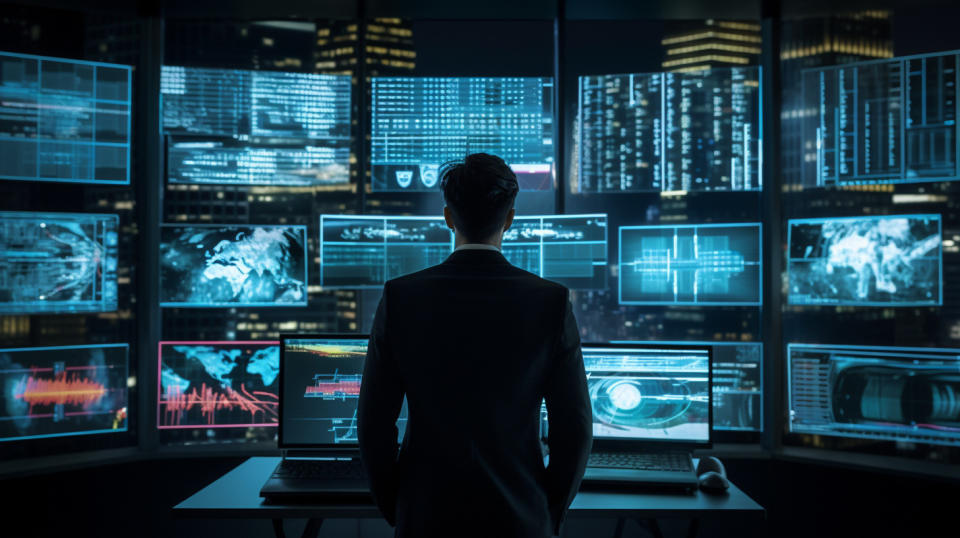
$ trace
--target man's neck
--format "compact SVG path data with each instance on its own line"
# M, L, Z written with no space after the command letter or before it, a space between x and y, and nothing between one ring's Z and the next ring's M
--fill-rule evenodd
M482 245L488 245L496 248L501 249L502 238L501 234L497 234L493 237L487 240L478 242L474 241L468 241L465 237L458 233L455 233L455 248L459 248L460 246L469 244Z

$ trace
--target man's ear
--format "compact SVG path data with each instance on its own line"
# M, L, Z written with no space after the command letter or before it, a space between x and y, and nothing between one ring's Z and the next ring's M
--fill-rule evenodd
M503 230L504 232L510 229L512 225L515 215L515 211L512 207L507 213Z
M451 211L449 207L445 205L443 212L444 219L449 229L455 232L456 231Z

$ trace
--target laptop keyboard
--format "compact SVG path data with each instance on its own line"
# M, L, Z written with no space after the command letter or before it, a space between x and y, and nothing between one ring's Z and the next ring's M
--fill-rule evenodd
M286 459L281 461L274 474L278 478L315 479L333 479L366 480L367 475L359 459L343 460L296 460Z
M588 460L588 467L628 469L653 471L693 472L692 461L689 455L684 453L637 453L609 452L607 453L591 453Z

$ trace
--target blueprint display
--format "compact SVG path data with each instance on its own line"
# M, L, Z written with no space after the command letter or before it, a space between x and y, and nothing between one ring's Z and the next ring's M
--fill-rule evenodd
M130 182L131 84L131 67L120 65L0 52L0 179L105 184L125 184Z
M761 86L760 67L713 68L687 73L654 73L581 76L579 80L579 147L576 191L582 193L692 191L760 191L762 186Z
M631 305L688 305L721 306L726 305L759 306L761 302L761 223L733 223L729 224L626 226L620 228L619 290L620 304Z
M376 192L391 191L432 191L438 188L440 166L450 160L461 159L471 153L483 152L501 156L517 174L521 190L548 190L552 188L554 155L553 134L553 83L551 78L520 77L486 78L373 77L371 81L370 127L372 190Z
M171 183L269 185L321 185L349 183L351 85L350 76L163 66L161 76L162 112L163 130L167 137L168 179Z
M788 300L790 304L882 306L942 305L942 257L941 216L936 214L810 219L791 219L788 223L788 268L789 287Z
M815 112L802 118L802 140L805 156L802 167L803 184L818 187L837 185L882 184L957 180L960 176L957 158L958 133L957 118L958 89L957 85L958 51L852 63L804 71L802 78L803 109Z
M117 309L118 220L117 215L56 213L0 212L0 314L111 312Z
M806 434L858 438L872 441L885 440L900 442L960 446L960 407L956 396L960 393L960 349L873 347L789 344L788 351L789 432Z
M306 226L208 225L162 225L160 251L160 307L307 306Z

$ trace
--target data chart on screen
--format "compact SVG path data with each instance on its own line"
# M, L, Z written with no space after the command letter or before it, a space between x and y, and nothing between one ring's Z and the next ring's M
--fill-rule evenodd
M575 289L605 289L607 269L607 214L587 215L516 216L512 225L503 235L502 254L514 265L552 281L558 282Z
M899 442L960 446L960 415L956 397L960 392L960 349L917 348L788 344L788 365L789 431L794 433L855 438L873 441L883 440Z
M759 306L761 302L761 238L761 223L732 223L728 224L630 226L620 227L619 290L620 303L627 305Z
M802 117L802 136L803 152L802 179L804 185L816 187L851 185L952 181L960 179L957 156L960 139L957 122L958 87L957 70L960 51L852 63L803 71L802 79L803 109L813 112Z
M574 192L587 193L709 191L758 191L762 189L761 82L760 67L733 67L678 73L668 72L656 73L595 75L579 77L577 180Z
M0 179L101 184L125 184L130 182L131 100L131 66L0 52Z
M158 362L158 383L157 424L159 429L185 429L275 427L278 423L279 341L163 341L159 343Z
M0 442L9 441L118 432L126 431L128 427L128 346L124 344L93 345L0 349L0 385L3 389L3 397L0 401Z
M87 312L114 312L117 308L118 219L117 215L25 212L0 212L0 314L80 313Z
M371 79L370 136L371 187L373 191L432 191L438 189L440 167L446 162L480 152L494 154L504 159L517 175L521 190L539 191L552 189L554 160L553 83L551 78L519 77L475 77L453 78L425 77L375 77Z
M809 219L792 219L788 221L788 303L798 305L920 306L943 304L941 216L937 214L921 214Z

